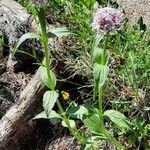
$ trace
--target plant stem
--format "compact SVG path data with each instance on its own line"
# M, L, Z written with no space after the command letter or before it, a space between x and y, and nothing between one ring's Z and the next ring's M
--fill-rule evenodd
M44 8L40 8L40 10L37 10L38 14L38 17L41 29L42 44L43 46L45 57L46 65L48 80L49 85L51 90L54 90L55 87L54 86L52 83L52 81L50 73L50 69L49 64L50 64L48 51L48 39L46 29L46 25L45 12ZM83 140L83 137L78 131L76 127L74 127L72 128L70 124L69 120L64 113L64 111L59 100L57 100L57 104L60 111L63 116L64 121L68 127L71 132L76 138L77 139L82 143L85 143L85 137Z
M94 84L93 95L93 101L94 103L97 95L97 84L95 80L94 79L94 83L92 84Z
M103 87L101 86L99 86L99 113L100 121L101 131L104 135L106 138L107 139L114 145L119 148L122 149L124 149L124 146L113 137L105 128L104 124L103 111L102 105L103 99Z
M101 131L102 133L106 138L107 139L114 145L118 148L122 150L123 148L124 150L124 146L112 136L109 132L109 131L106 130L104 124L103 109L103 86L98 85L98 99L99 115L100 121ZM108 36L107 38L108 34L106 32L106 35L104 43L104 47L103 51L102 60L101 64L104 65L106 64L107 55L106 54L106 47Z
M76 139L80 141L81 144L85 144L86 139L84 139L86 138L82 136L79 132L76 127L74 127L72 128L70 124L69 120L66 116L62 107L61 102L60 104L59 100L57 100L57 105L61 113L62 115L63 113L63 118L65 123L68 127L71 132L75 137Z
M107 53L106 52L107 48L107 44L109 32L108 34L107 31L105 37L104 42L103 53L102 58L102 62L100 62L104 65L105 65L107 57L106 55Z
M98 86L98 99L99 111L100 123L103 128L104 128L103 113L103 87L99 85ZM107 32L106 35L104 42L104 45L102 59L101 64L104 65L105 65L106 59L107 55L106 57L107 40L108 36L107 38Z
M48 50L48 39L46 29L46 23L45 12L44 8L40 8L40 10L38 12L38 17L41 29L42 44L43 46L45 58L46 67L48 79L49 87L50 85L51 90L54 90L54 84L53 86L52 81L50 73L50 69L49 64L50 64Z
M103 109L102 105L103 101L103 87L101 86L99 86L99 110L101 118L104 118L102 117L103 115Z

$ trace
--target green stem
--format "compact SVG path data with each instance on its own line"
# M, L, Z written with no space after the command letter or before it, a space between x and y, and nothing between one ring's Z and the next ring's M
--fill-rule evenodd
M94 103L97 95L97 84L95 80L94 79L94 83L93 96L93 101Z
M48 39L46 29L46 23L45 12L44 8L41 7L40 10L37 10L38 14L38 17L41 29L41 35L43 48L44 50L45 60L47 73L49 86L50 86L51 90L54 90L54 85L52 84L52 80L51 78L49 65L50 61L49 61L48 46Z
M98 95L99 99L98 97L99 103L99 115L100 121L101 131L104 135L106 138L107 139L114 145L121 150L124 149L124 146L111 135L105 128L104 124L103 109L103 105L102 107L103 101L103 87L101 86L97 87L99 88L99 97Z
M114 145L121 150L124 149L124 146L112 136L109 132L109 131L106 130L104 124L103 109L103 86L98 85L98 99L99 115L100 121L101 131L102 133L106 138L107 139ZM106 35L104 43L104 46L102 58L102 65L105 65L106 63L107 56L106 53L106 49L108 37L107 38L108 34L107 32Z
M55 87L54 86L52 83L52 79L51 78L49 65L50 61L49 62L48 46L48 39L46 29L46 25L45 12L44 8L40 8L40 10L37 10L38 14L38 17L41 29L41 33L42 43L44 51L45 56L46 66L48 78L48 82L51 89L52 90L54 90ZM81 134L80 134L76 128L77 127L72 128L70 124L69 120L64 113L64 111L59 101L60 100L57 100L57 104L60 111L63 115L64 119L64 121L68 127L69 129L76 138L77 139L82 143L85 143L85 137L84 140Z
M103 120L103 109L102 105L103 101L103 87L101 86L99 86L99 108L100 116Z
M110 33L106 33L104 43L103 51L102 60L102 64L105 65L107 57L106 55L107 53L106 52L107 48L108 34Z
M61 102L60 104L59 100L57 100L57 105L61 113L62 115L63 113L63 119L65 123L68 127L71 132L75 137L76 139L80 141L81 144L85 144L86 140L85 137L82 136L79 132L76 127L72 128L70 124L69 120L66 116L62 107Z

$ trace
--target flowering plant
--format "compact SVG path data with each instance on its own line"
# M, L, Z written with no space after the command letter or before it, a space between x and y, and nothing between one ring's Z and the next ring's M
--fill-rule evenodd
M34 11L37 16L41 31L40 34L32 33L28 33L19 40L22 41L28 38L36 38L40 39L43 47L44 56L45 58L42 65L40 66L39 71L44 84L48 87L48 91L45 92L43 96L43 105L44 111L35 117L36 119L43 118L52 119L57 118L61 121L63 126L68 127L70 131L75 137L83 145L85 149L98 149L94 146L98 143L97 140L104 139L109 141L120 150L124 150L126 148L118 141L114 137L105 127L105 123L104 121L106 117L110 119L113 123L116 123L119 127L127 129L131 128L130 127L130 123L124 115L117 111L113 110L109 110L103 111L103 87L108 75L109 71L108 56L107 49L108 39L109 33L117 29L121 24L123 20L123 15L121 11L113 8L107 7L100 9L94 14L93 21L92 25L94 30L96 30L97 35L95 42L93 46L93 55L92 55L94 63L93 67L94 89L93 95L93 99L95 102L98 96L98 108L88 108L83 106L79 106L76 104L70 104L71 107L66 110L63 108L59 100L59 94L56 88L56 84L57 80L55 75L53 71L50 67L50 59L48 53L48 39L59 35L63 35L62 32L63 30L65 32L65 36L68 31L63 29L51 32L48 34L46 27L45 8L43 7L47 2L47 0L31 0L34 5ZM90 134L83 132L76 127L75 121L69 118L74 118L79 119L83 122L86 127L90 129ZM62 92L64 100L69 100L69 93L66 92ZM56 103L59 109L59 113L53 110ZM98 35L104 34L103 39ZM101 47L99 46L102 41ZM121 121L124 124L120 124ZM21 43L16 46L18 47Z
M109 7L104 7L106 8L102 8L98 10L97 11L94 15L93 21L92 25L94 30L95 29L96 30L98 34L102 32L102 33L105 32L112 31L118 28L121 24L123 20L123 13L119 10Z
M52 32L48 32L46 23L45 6L48 1L46 0L31 0L32 4L32 13L34 16L36 20L39 25L40 31L40 33L27 33L22 36L19 40L14 50L14 54L16 53L18 48L25 40L30 39L36 39L40 40L42 45L44 56L44 60L38 70L41 76L41 78L43 82L48 88L48 90L44 93L43 98L43 105L44 111L37 115L34 119L38 119L43 118L52 119L56 118L60 120L61 120L62 124L64 127L68 127L70 131L80 142L82 144L86 142L86 138L83 133L82 133L78 130L74 121L70 119L69 115L66 113L61 104L59 100L59 93L57 89L56 91L56 84L57 80L55 74L51 68L51 61L49 55L49 48L48 39L51 38L66 36L73 33L66 28L57 28L50 31ZM69 93L63 91L62 93L64 101L65 100L69 99ZM59 113L55 112L57 111L52 110L55 104L57 104L59 111Z
M93 132L100 135L101 136L105 139L109 141L120 150L124 150L126 148L120 142L116 140L112 134L105 128L105 124L104 120L105 118L109 118L113 123L117 124L120 128L130 129L130 123L124 115L117 111L113 110L109 110L103 111L103 87L108 75L109 71L108 57L107 48L109 34L110 32L115 30L120 27L123 20L123 15L120 10L108 7L107 7L99 9L95 14L94 14L92 26L96 31L97 35L93 48L93 57L94 63L93 67L94 87L93 98L94 102L98 96L98 110L96 107L94 114L90 117L84 120L84 124ZM104 43L102 45L104 46L99 47L100 42ZM117 121L124 122L124 124L121 124Z

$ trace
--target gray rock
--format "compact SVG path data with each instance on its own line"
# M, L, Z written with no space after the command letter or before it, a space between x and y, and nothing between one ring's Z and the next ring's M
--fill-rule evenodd
M11 48L15 47L15 44L21 36L28 32L33 32L31 31L36 30L32 28L38 28L35 26L33 27L33 19L30 14L26 11L24 7L23 7L18 3L13 0L0 0L0 36L4 36L5 40L6 38L8 42L8 46ZM10 69L13 68L15 72L19 72L25 70L26 70L26 66L28 66L34 62L35 60L34 58L28 55L28 54L32 54L32 49L34 45L37 57L38 58L42 59L42 52L40 51L39 50L41 46L40 42L38 41L37 41L33 44L32 40L26 40L18 49L26 53L17 53L16 52L15 57L11 57L11 54L10 54L8 62L8 69L10 65ZM11 62L12 64L9 63Z
M29 30L29 15L25 9L21 5L16 2L12 0L0 0L0 35L6 36L5 37L9 40L8 41L9 46L12 46L20 36L21 36L26 32Z
M137 22L140 17L143 17L144 22L149 28L150 26L150 0L116 0L124 10L126 15L129 19L130 23L133 24Z

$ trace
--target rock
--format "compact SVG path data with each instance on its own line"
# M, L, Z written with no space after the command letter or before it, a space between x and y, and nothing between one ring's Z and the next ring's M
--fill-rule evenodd
M25 9L21 5L16 2L12 0L0 0L0 35L5 35L8 40L8 42L10 46L14 44L19 37L29 30L29 15Z
M126 15L129 19L129 22L132 24L136 23L140 17L143 17L144 22L149 28L150 26L150 0L117 0L117 1L124 10Z
M0 0L0 36L4 36L7 41L8 41L8 45L10 48L10 49L14 47L16 45L15 44L21 36L28 32L37 31L37 27L36 27L30 14L19 4L13 0ZM32 63L35 62L35 57L34 59L31 55L33 54L33 46L35 49L36 55L38 59L42 59L42 52L38 50L41 49L41 45L39 41L34 42L34 45L32 40L26 40L19 48L20 51L22 51L21 53L17 53L16 52L15 57L9 56L8 65L14 68L14 72L26 71L26 69L28 66L32 66ZM1 50L0 52L0 57L1 55ZM9 63L12 62L12 64ZM34 24L34 28L33 26Z

